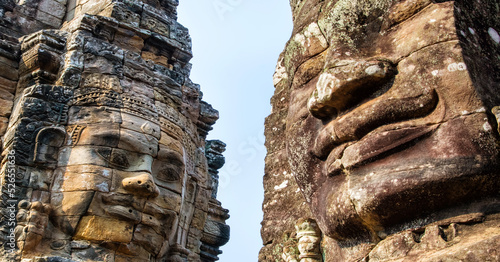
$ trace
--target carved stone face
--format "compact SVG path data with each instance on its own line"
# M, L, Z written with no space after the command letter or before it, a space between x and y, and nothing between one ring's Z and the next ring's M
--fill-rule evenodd
M321 14L293 36L285 51L284 68L278 68L278 73L286 72L293 77L286 127L287 151L293 173L323 232L339 240L363 237L379 231L389 231L397 227L418 226L418 219L437 211L455 207L494 194L496 182L487 183L497 167L497 136L491 116L491 109L483 103L469 76L456 31L453 2L435 3L428 1L329 1L323 4Z
M69 113L68 133L71 137L70 145L62 148L59 154L58 167L54 172L54 183L51 190L51 203L56 213L53 218L58 228L75 239L88 240L94 243L109 242L116 246L117 254L132 255L143 258L152 257L163 257L168 250L169 245L176 243L179 223L186 223L190 216L188 197L196 187L196 183L186 180L186 166L190 156L186 155L180 138L164 132L159 124L122 109L102 106L72 106ZM186 201L181 215L181 204Z

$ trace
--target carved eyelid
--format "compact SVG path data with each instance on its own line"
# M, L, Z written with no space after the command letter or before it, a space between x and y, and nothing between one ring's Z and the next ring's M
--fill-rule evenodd
M102 159L111 165L111 166L116 167L123 169L127 169L131 167L130 166L129 156L126 154L122 152L118 152L112 149L105 148L95 149L97 155ZM117 155L114 154L116 154L125 158L127 164L122 164L115 161L116 159L112 157ZM103 155L106 153L105 150L109 150L109 155L107 156Z
M173 150L162 150L162 152L158 154L158 158L155 161L153 171L153 175L158 179L165 182L174 182L179 180L182 176L184 172L185 164L182 155L177 152Z
M180 164L184 165L184 159L182 155L176 151L170 149L166 150L164 149L159 151L157 159L160 161L165 162L176 162Z

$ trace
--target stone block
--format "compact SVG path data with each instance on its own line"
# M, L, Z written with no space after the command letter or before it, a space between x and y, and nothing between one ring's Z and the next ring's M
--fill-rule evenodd
M183 155L183 150L182 145L180 141L172 137L166 133L162 131L161 136L159 143L160 145L165 146L165 149L173 150L181 155Z
M128 8L130 7L125 4L120 2L114 2L114 3L105 8L102 12L99 13L99 15L110 17L114 18L119 21L125 23L132 25L134 27L139 27L139 25L141 18L139 14L135 13L131 10Z
M3 77L0 77L0 89L2 89L8 92L13 93L15 92L15 90L17 83L16 81L13 81Z
M163 245L164 238L153 230L151 227L145 226L141 224L139 224L136 228L133 235L133 240L141 245L147 250L155 254L157 254L160 250Z
M130 207L118 205L114 205L112 206L104 206L102 207L106 214L115 218L118 218L126 221L130 221L136 224L140 222L141 222L142 217L140 212L136 210L131 209Z
M161 132L159 124L150 121L141 117L136 116L128 113L127 112L123 112L122 111L121 116L122 121L120 127L123 128L130 130L147 134L152 136L158 139L160 139L160 132Z
M96 125L89 125L85 127L82 131L78 141L73 141L73 145L89 145L98 146L115 147L118 145L120 138L120 131L119 124L100 124Z
M33 190L32 194L31 195L31 202L36 202L49 203L50 201L50 192L46 191L38 190Z
M115 262L121 261L125 262L134 261L144 261L144 259L149 259L149 252L147 251L142 247L133 242L131 243L124 243L119 246L117 250L117 254L115 257ZM134 257L129 257L132 256ZM135 259L137 260L132 260Z
M119 64L123 62L124 56L124 50L103 40L96 38L90 38L86 37L85 42L83 50L87 55L92 55L87 57L98 56L103 57L114 63Z
M64 171L66 172L75 173L81 173L94 174L110 179L112 178L112 169L106 168L100 166L92 165L80 165L76 166L70 166L64 167ZM61 169L63 168L59 169L57 170L63 170Z
M150 30L164 36L170 36L170 28L168 24L153 17L149 15L145 14L143 14L140 26L143 28Z
M66 8L65 3L62 3L58 1L52 0L41 0L38 6L38 10L50 14L60 20L63 18L66 12Z
M56 17L50 14L52 14L53 13L49 13L39 10L38 9L36 16L36 20L55 28L59 27L62 21L61 18Z
M176 192L169 190L160 187L160 195L156 198L146 203L145 212L149 213L153 213L158 210L157 214L165 213L166 215L171 213L166 213L168 209L177 214L180 212L181 202L182 198L181 197L180 192Z
M139 99L148 101L149 99L151 102L154 97L154 93L153 88L152 86L146 83L132 79L128 77L124 77L124 78L120 80L120 82L123 87L124 92Z
M29 186L30 187L36 190L43 190L48 191L53 178L53 172L49 170L43 170L33 169L28 171L30 173Z
M54 225L64 233L71 236L73 235L78 224L81 218L81 216L52 216L50 221L53 221Z
M114 44L122 48L133 52L140 53L142 49L144 46L144 39L140 37L133 32L122 28L118 28L116 33L115 34L114 40L113 44Z
M99 217L95 216L84 216L80 221L77 227L75 236L74 237L75 240L81 239L93 241L111 241L116 242L127 243L132 240L133 232L133 224L129 222L117 220L117 219Z
M103 247L93 245L86 249L76 250L72 250L71 255L72 260L70 261L98 261L115 262L115 251L110 249L106 247ZM114 244L110 244L111 247Z
M110 90L114 91L118 93L123 93L123 89L121 85L120 86L120 81L116 75L109 75L97 73L87 73L82 76L82 80L80 84L81 87L86 88L97 88L106 90Z
M71 21L74 17L76 12L76 8L72 9L69 9L67 12L66 16L65 21Z
M112 61L100 56L96 56L92 54L84 54L84 68L83 72L85 73L96 74L98 73L103 74L116 75L120 75L121 69L120 65L115 63Z
M107 107L101 106L103 107L89 106L72 106L69 110L68 116L69 118L68 122L70 125L79 124L85 124L90 123L94 124L99 123L122 123L122 117L119 110L113 108Z
M391 259L396 259L400 258L405 257L412 248L414 246L417 244L414 239L414 235L410 231L406 231L401 233L391 236L385 239L370 252L369 257L375 261L381 261Z
M88 191L110 192L109 191L111 179L92 173L82 173L64 172L60 171L55 173L55 182L52 188L53 191L58 192ZM88 156L81 151L77 150L76 153L82 158ZM90 160L83 160L80 162L91 162L82 164L92 164L94 158L90 157Z
M8 125L8 121L10 120L6 117L0 117L0 136L3 136L6 132Z
M3 99L3 98L4 97L0 98L0 117L6 117L10 116L11 112L12 112L13 102L12 100ZM12 96L11 93L10 96Z
M183 131L181 127L177 124L169 119L165 118L160 116L161 130L164 134L168 135L175 139L179 139L179 140L183 138Z
M0 63L5 64L5 65L13 68L16 69L19 67L19 63L17 61L10 59L12 58L3 57L5 56L0 56Z
M161 55L157 55L154 53L146 51L145 51L141 53L142 58L145 60L151 60L157 64L161 65L170 69L174 68L167 62L169 61L167 57Z
M138 64L129 64L125 66L124 65L123 72L124 75L144 83L149 86L154 86L155 82L154 75L147 67L142 67L136 65Z
M108 5L110 1L108 0L104 1L87 1L83 3L80 4L82 9L81 10L82 13L90 14L91 15L95 15L99 14L102 10L104 10L107 5Z
M88 212L93 215L100 216L105 216L104 214L110 215L107 213L108 207L115 206L133 208L137 213L137 210L143 210L145 205L146 199L137 197L131 194L123 194L119 192L103 193L97 192L89 208Z
M18 72L17 68L15 68L7 64L3 63L0 62L0 77L6 78L7 80L16 81L18 80Z
M67 68L69 67L81 70L83 70L84 65L83 62L83 53L77 50L73 50L71 51L66 53L65 60L65 67ZM74 38L70 40L70 46L67 48L72 48L76 47L73 45L81 45L80 39L76 35Z
M78 0L64 0L62 1L66 2L66 10L71 10L75 9L77 4Z
M158 139L154 137L143 132L138 132L125 129L121 129L119 135L120 140L118 146L118 148L124 149L132 152L136 152L142 154L148 154L154 157L156 157L158 153Z
M53 192L50 199L51 206L53 207L53 214L56 216L81 216L85 214L92 200L94 195L94 191L77 191L73 192L67 192L57 193Z
M89 146L78 146L76 147L66 147L61 149L58 158L58 163L60 167L66 166L91 165L95 165L105 167L109 165L108 160L111 149L102 147L103 148L97 148Z
M205 229L204 228L207 217L207 213L204 211L197 209L195 209L193 216L193 218L191 223L191 227L201 230Z

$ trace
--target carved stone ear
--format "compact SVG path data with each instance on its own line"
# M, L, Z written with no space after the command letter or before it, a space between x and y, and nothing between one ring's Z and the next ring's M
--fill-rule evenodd
M65 140L66 136L66 130L60 127L47 127L40 130L37 135L35 141L34 157L33 160L35 164L41 164L47 166L52 166L57 164L58 154L59 149L63 144Z

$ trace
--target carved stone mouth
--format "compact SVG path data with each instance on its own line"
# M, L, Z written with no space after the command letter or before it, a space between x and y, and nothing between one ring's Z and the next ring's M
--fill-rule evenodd
M434 130L438 126L408 126L403 123L409 120L423 117L431 113L437 105L438 97L435 91L423 89L415 95L401 98L391 94L387 93L366 103L337 119L330 121L320 132L312 149L312 154L321 159L326 159L326 172L329 176L339 174L343 169L353 167L374 157L411 141ZM399 126L393 123L401 123Z
M383 131L374 131L364 137L359 141L354 143L352 142L343 144L334 148L330 153L325 163L325 173L329 176L339 175L343 170L355 167L370 160L374 160L377 156L408 143L433 131L440 125L438 124L429 126L407 127Z
M398 74L397 65L386 59L373 59L365 61L344 61L346 65L341 65L327 70L321 74L316 84L316 88L311 95L307 104L310 114L316 118L321 119L325 125L319 133L311 150L312 154L322 160L326 160L326 174L334 175L344 168L349 168L430 132L432 128L415 126L403 123L412 119L421 118L431 113L437 105L438 97L435 90L426 86L418 86L410 87L399 84L394 77ZM393 127L397 122L402 125Z
M105 205L104 210L110 216L121 220L133 222L135 224L142 224L150 227L158 233L165 236L166 234L165 230L167 225L171 225L177 217L174 211L158 208L142 208L129 201L134 201L127 195L111 195L102 197L103 204Z

